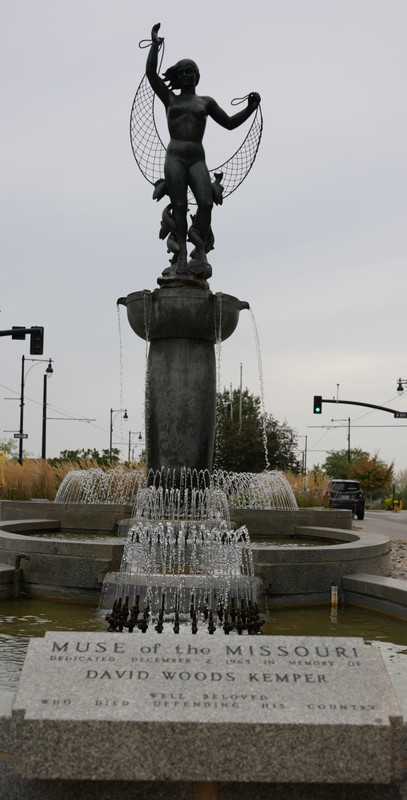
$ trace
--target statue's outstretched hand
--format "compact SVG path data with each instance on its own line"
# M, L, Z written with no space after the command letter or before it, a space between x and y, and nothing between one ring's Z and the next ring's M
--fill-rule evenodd
M153 26L151 33L151 36L152 42L161 45L164 40L163 37L159 37L158 34L159 28L160 30L161 25L162 24L158 23Z
M260 95L256 92L251 92L248 96L248 106L253 112L259 105L261 100Z

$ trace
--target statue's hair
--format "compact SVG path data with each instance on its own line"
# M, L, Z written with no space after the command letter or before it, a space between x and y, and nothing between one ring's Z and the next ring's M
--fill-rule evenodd
M197 65L193 60L189 59L184 59L179 61L171 67L169 67L163 75L164 81L168 82L169 88L174 89L179 89L180 87L178 83L177 74L178 68L188 65L192 67L194 71L196 78L196 86L198 83L200 78L200 74L199 69Z

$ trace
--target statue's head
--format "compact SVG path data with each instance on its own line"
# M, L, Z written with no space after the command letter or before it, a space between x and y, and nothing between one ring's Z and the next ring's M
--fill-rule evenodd
M181 89L185 79L187 81L189 75L193 78L195 87L198 84L200 77L199 69L196 63L190 59L184 59L179 61L173 66L167 69L164 75L164 79L169 85L170 89Z

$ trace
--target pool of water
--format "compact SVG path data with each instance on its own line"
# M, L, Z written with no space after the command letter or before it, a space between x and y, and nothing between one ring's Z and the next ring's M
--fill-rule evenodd
M320 537L302 536L293 534L292 536L271 536L251 535L250 540L253 545L260 545L266 547L283 547L287 548L310 547L338 545L347 543L342 539L337 539Z
M107 633L107 624L103 616L97 614L97 606L20 599L1 602L0 618L0 690L15 691L24 660L30 637L43 636L46 630L75 631L91 631ZM351 607L332 613L328 607L303 609L281 609L267 613L263 633L268 635L335 636L345 637L361 636L367 641L378 642L387 660L397 657L402 660L403 671L407 668L407 627L405 623L388 617ZM164 635L173 635L170 626ZM215 635L224 636L223 632L219 630ZM189 627L185 626L184 633L189 632ZM200 635L207 635L206 628ZM142 635L137 632L131 635Z
M405 622L379 614L352 607L331 611L329 607L314 607L316 608L284 609L273 610L266 615L266 622L262 629L263 634L270 635L329 636L349 637L361 636L367 641L378 641L389 642L407 647L407 626Z
M43 636L46 630L77 631L106 631L106 621L97 616L97 606L56 603L51 603L44 601L19 600L1 601L0 612L0 690L15 691L23 664L30 637Z
M53 530L47 529L43 530L39 529L28 532L22 532L22 535L28 535L33 538L63 540L78 542L82 541L107 544L125 544L127 535L123 530L119 533L83 530L71 530L59 529ZM288 536L268 535L251 535L250 540L253 545L260 545L264 547L297 549L295 548L308 548L346 544L343 539L305 536L293 534Z
M52 530L48 529L44 530L39 529L30 531L21 531L21 535L29 536L33 538L79 541L90 541L98 543L125 543L126 536L120 536L112 532L81 530L70 530L58 529Z

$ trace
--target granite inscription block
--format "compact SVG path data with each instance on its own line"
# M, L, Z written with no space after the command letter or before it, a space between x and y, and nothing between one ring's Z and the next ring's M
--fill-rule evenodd
M194 636L190 634L128 634L47 632L42 640L31 638L13 710L14 746L17 770L27 778L131 780L389 783L400 774L402 742L402 716L379 650L360 639L278 636Z

